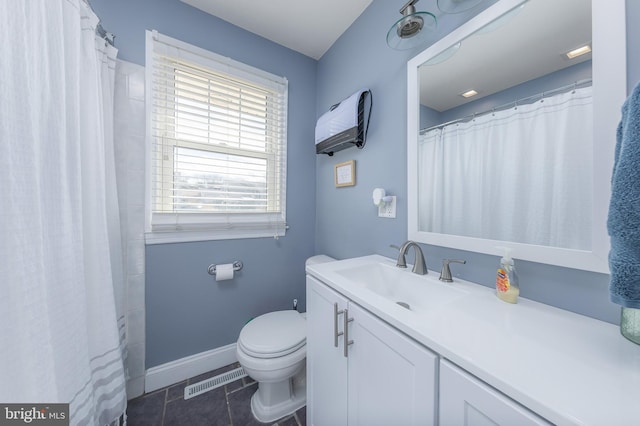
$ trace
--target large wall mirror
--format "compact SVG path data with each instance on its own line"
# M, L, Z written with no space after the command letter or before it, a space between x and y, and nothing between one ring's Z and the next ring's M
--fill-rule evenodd
M496 255L503 246L512 247L515 258L608 274L609 240L606 227L616 130L626 93L626 54L625 3L602 0L500 0L408 62L408 238L422 243ZM571 59L565 54L584 45L591 47L593 51ZM461 94L473 89L478 93L473 98ZM492 127L497 120L501 128Z

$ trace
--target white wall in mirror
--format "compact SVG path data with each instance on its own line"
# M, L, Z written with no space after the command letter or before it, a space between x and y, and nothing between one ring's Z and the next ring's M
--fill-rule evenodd
M420 67L421 72L420 87L422 104L441 112L551 73L592 59L589 53L570 59L562 53L586 44L590 46L592 34L591 0L564 0L560 2L551 0L527 1L455 45L452 57L433 66L432 59ZM472 88L480 91L478 95L467 99L459 95Z
M496 255L501 253L496 246L507 246L513 249L515 258L548 264L604 273L608 272L607 256L609 249L609 240L606 229L606 222L610 191L610 179L613 161L616 128L620 117L620 108L626 96L626 54L625 1L592 0L592 35L593 117L593 201L591 209L592 224L590 250L580 250L519 243L494 239L476 238L425 231L419 227L418 197L418 136L420 125L420 66L430 59L440 54L507 13L517 8L524 2L520 0L501 0L493 5L453 32L413 58L408 63L408 132L408 238L422 243ZM529 2L554 2L550 0L529 0ZM444 81L439 84L445 87L448 82ZM539 31L546 31L543 24Z

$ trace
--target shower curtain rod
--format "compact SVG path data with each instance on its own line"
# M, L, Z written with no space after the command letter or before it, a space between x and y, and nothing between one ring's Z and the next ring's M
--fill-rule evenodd
M96 28L96 34L103 39L112 46L114 46L115 36L113 33L108 32L104 29L100 23L99 22Z
M498 111L507 109L522 104L532 103L547 96L568 92L570 90L574 90L579 87L586 87L592 83L592 78L577 81L571 84L563 86L526 97L504 104L498 106L486 111L475 113L447 122L443 123L420 130L419 134L423 134L431 130L442 128L452 124L469 121L477 117Z
M96 35L103 39L112 46L114 46L115 39L115 35L112 33L106 31L103 27L100 22L99 22L96 27ZM93 8L89 0L84 0L85 4L86 3L96 16L98 16L94 9Z

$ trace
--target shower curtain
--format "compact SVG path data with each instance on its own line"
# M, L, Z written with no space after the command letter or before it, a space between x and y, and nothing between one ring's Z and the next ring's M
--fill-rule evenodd
M125 379L123 365L124 348L122 260L113 150L113 81L116 50L94 35L99 20L84 0L5 0L0 3L0 36L3 46L0 70L0 403L40 404L70 403L70 424L106 425L118 419L126 408Z
M591 250L591 213L593 186L592 87L585 87L539 100L533 103L479 116L470 121L451 124L428 131L419 137L419 193L420 229L438 233L574 249Z

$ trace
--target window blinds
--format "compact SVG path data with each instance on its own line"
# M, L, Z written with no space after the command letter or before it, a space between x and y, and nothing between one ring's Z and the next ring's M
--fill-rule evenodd
M247 236L245 232L276 236L285 234L285 218L287 101L287 80L154 33L152 37L150 98L151 112L149 119L151 186L151 231L203 230L240 231L239 236Z

